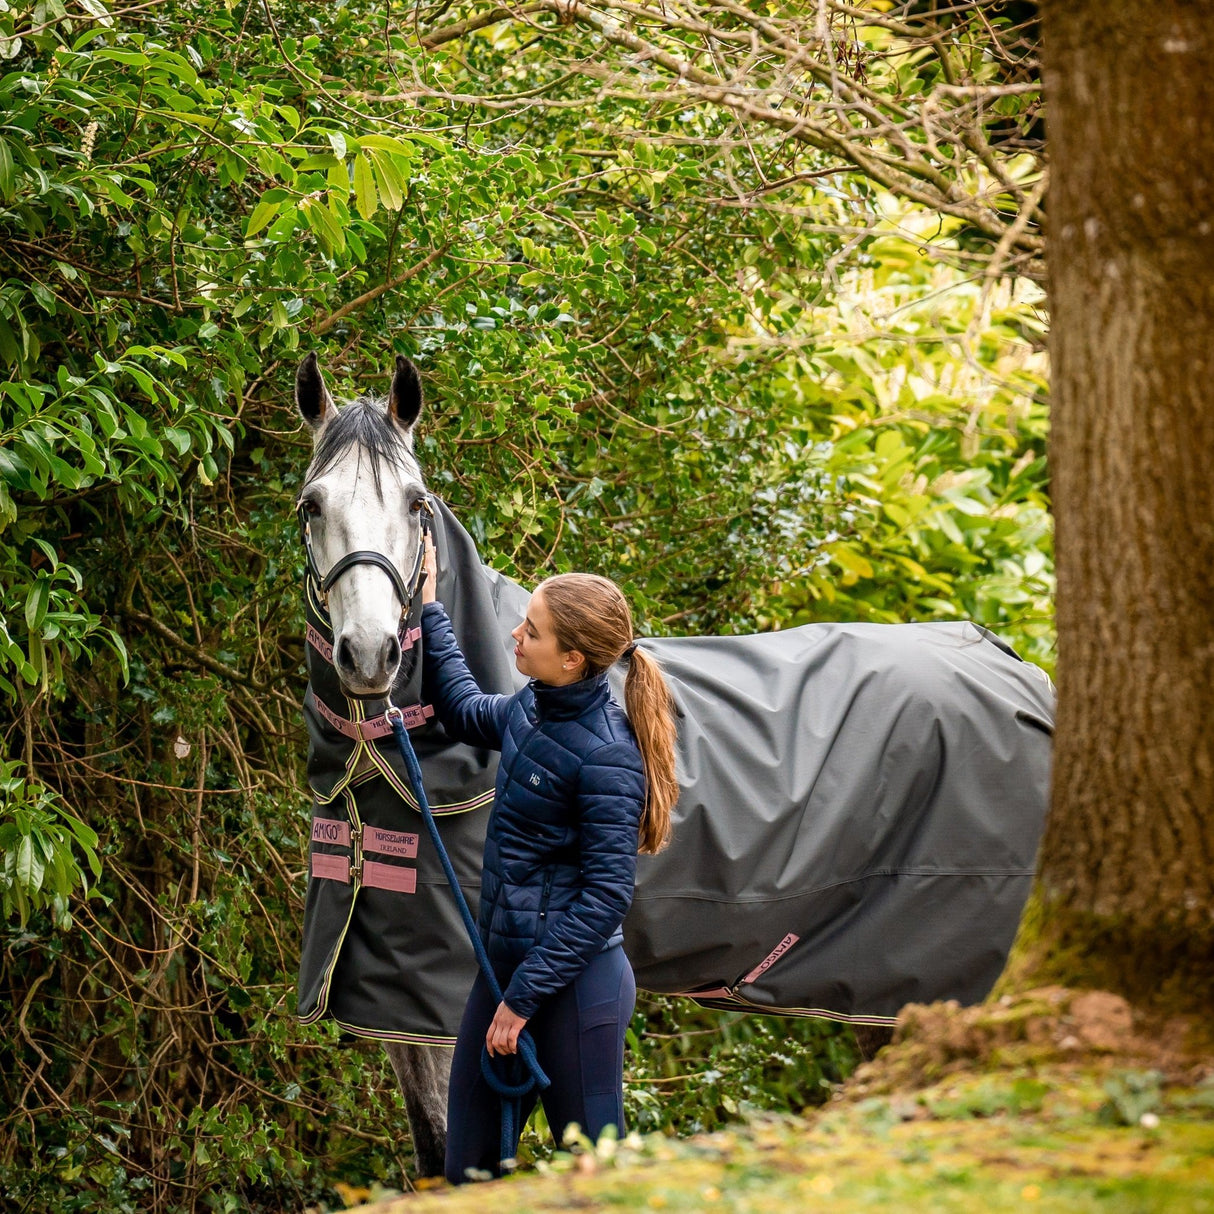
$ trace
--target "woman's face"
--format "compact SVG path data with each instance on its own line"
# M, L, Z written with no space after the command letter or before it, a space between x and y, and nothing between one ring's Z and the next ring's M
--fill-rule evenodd
M520 673L550 685L564 685L575 681L581 677L585 667L585 658L580 652L563 650L558 642L541 588L532 594L525 618L513 631L516 666Z

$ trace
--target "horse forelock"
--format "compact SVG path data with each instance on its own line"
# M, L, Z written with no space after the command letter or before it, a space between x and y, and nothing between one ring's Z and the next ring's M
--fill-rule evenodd
M368 459L377 493L383 499L383 469L393 467L421 481L420 472L406 431L392 421L382 400L362 398L337 410L320 433L313 456L305 477L305 482L313 481L328 472L349 450L356 449L360 465L363 458Z

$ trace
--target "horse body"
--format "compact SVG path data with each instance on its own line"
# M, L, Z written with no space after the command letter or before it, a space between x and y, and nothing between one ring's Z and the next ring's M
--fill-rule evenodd
M1047 799L1053 691L1047 678L979 628L959 624L813 625L767 636L643 640L664 665L679 708L680 793L671 848L639 862L636 898L623 928L640 986L689 995L705 1005L829 1017L886 1027L905 1001L981 999L1002 969L1030 883ZM374 734L376 714L420 697L420 660L412 626L420 611L404 571L418 568L422 520L430 515L439 557L439 591L476 679L485 691L508 693L519 686L509 633L527 603L526 590L482 565L470 538L437 498L426 506L410 435L422 403L415 370L399 359L387 405L358 402L337 412L310 355L297 377L298 406L316 434L315 457L301 495L309 552L310 681L304 707L310 738L309 775L316 801L300 988L300 1015L306 1021L328 1015L353 1033L385 1042L407 1102L420 1175L442 1174L446 1076L452 1043L475 966L458 914L433 857L391 738ZM414 740L439 825L469 902L474 903L497 756L453 743L418 707Z

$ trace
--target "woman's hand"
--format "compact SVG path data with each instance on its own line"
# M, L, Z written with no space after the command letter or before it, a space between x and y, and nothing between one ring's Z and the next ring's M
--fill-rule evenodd
M486 1048L491 1057L497 1054L510 1055L517 1053L518 1036L528 1021L514 1012L502 1001L498 1007L486 1035Z
M437 597L437 583L438 573L436 551L432 536L428 531L424 534L424 561L423 566L426 574L422 587L422 599L423 605L428 603L435 602Z

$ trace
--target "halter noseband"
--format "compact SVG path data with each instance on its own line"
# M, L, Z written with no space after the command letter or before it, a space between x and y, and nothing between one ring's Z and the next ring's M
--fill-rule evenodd
M420 588L424 575L425 541L431 529L433 511L428 498L421 498L421 535L414 567L407 583L391 560L381 553L370 550L356 550L345 555L335 562L326 575L321 575L315 561L305 503L301 502L297 508L301 540L305 550L308 574L317 588L322 601L327 608L328 592L342 574L355 565L368 564L380 568L388 575L402 605L401 617L403 621L409 614L413 599Z

